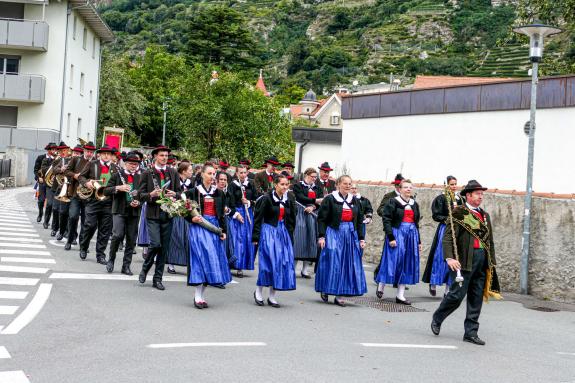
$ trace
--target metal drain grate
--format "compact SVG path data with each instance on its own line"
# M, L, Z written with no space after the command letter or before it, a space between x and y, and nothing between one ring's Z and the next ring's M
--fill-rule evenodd
M413 306L408 306L395 303L395 301L381 300L377 298L367 297L350 297L345 299L351 303L365 306L387 312L425 312L426 310L417 308Z
M559 312L560 310L552 308L546 307L536 306L534 307L528 307L531 309L536 311L545 312Z

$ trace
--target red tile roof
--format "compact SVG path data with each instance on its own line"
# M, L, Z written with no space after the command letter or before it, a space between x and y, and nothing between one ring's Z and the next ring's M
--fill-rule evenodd
M265 96L270 96L270 94L267 90L264 82L262 73L260 70L260 74L256 84L255 88L260 90L261 91L262 91Z

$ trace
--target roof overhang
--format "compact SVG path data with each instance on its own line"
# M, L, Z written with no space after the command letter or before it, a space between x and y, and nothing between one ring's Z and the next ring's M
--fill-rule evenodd
M18 3L32 4L45 5L43 4L47 5L48 4L48 0L2 0L3 2Z
M115 38L113 32L100 16L92 0L69 0L69 3L72 9L78 12L83 17L86 22L94 31L99 38L104 42L112 42Z
M292 130L292 137L293 141L298 142L309 142L322 143L337 144L341 144L342 140L342 130L340 129L309 128L299 127L294 127Z

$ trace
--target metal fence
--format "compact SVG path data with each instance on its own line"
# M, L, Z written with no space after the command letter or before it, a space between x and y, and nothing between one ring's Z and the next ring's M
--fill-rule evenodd
M0 178L2 178L9 177L11 173L11 159L0 159Z

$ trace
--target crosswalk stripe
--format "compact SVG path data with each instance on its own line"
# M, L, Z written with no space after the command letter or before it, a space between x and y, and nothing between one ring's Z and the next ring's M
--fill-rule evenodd
M13 232L15 228L19 232L36 232L32 225L17 224L13 224L5 223L0 222L0 230L8 230L12 229Z
M53 259L38 258L16 257L0 257L0 262L13 263L33 263L50 264L54 264L57 262Z
M0 231L0 235L7 236L11 236L30 237L40 237L40 235L36 233L25 232L11 231Z
M44 274L48 272L50 270L47 268L32 267L26 266L18 266L4 265L0 265L0 271L8 272L23 273L29 273Z
M0 243L0 247L10 247L23 248L46 249L46 246L44 245L21 244L19 244L21 243Z
M34 286L39 283L39 279L35 278L27 278L5 277L0 277L0 285L11 285L30 286Z
M38 251L30 250L10 249L0 249L0 254L6 254L27 255L45 256L49 256L52 254L48 251Z
M0 315L11 315L15 313L18 310L19 306L12 306L0 305Z
M49 298L53 284L42 283L39 287L36 293L32 299L22 312L6 327L0 332L1 334L12 335L17 334L33 320L40 311Z
M15 241L22 242L37 243L41 243L43 242L42 239L37 238L19 237L0 237L0 241Z
M7 218L11 218L13 217L15 219L22 218L26 218L24 219L28 220L28 218L26 214L24 213L8 212L4 211L6 212L1 212L2 216Z
M0 299L24 299L27 297L28 293L29 292L23 291L0 291Z
M11 357L11 356L5 346L0 346L0 359L10 359Z
M27 377L23 371L19 370L20 371L6 371L0 372L0 382L5 383L30 383L29 379Z

